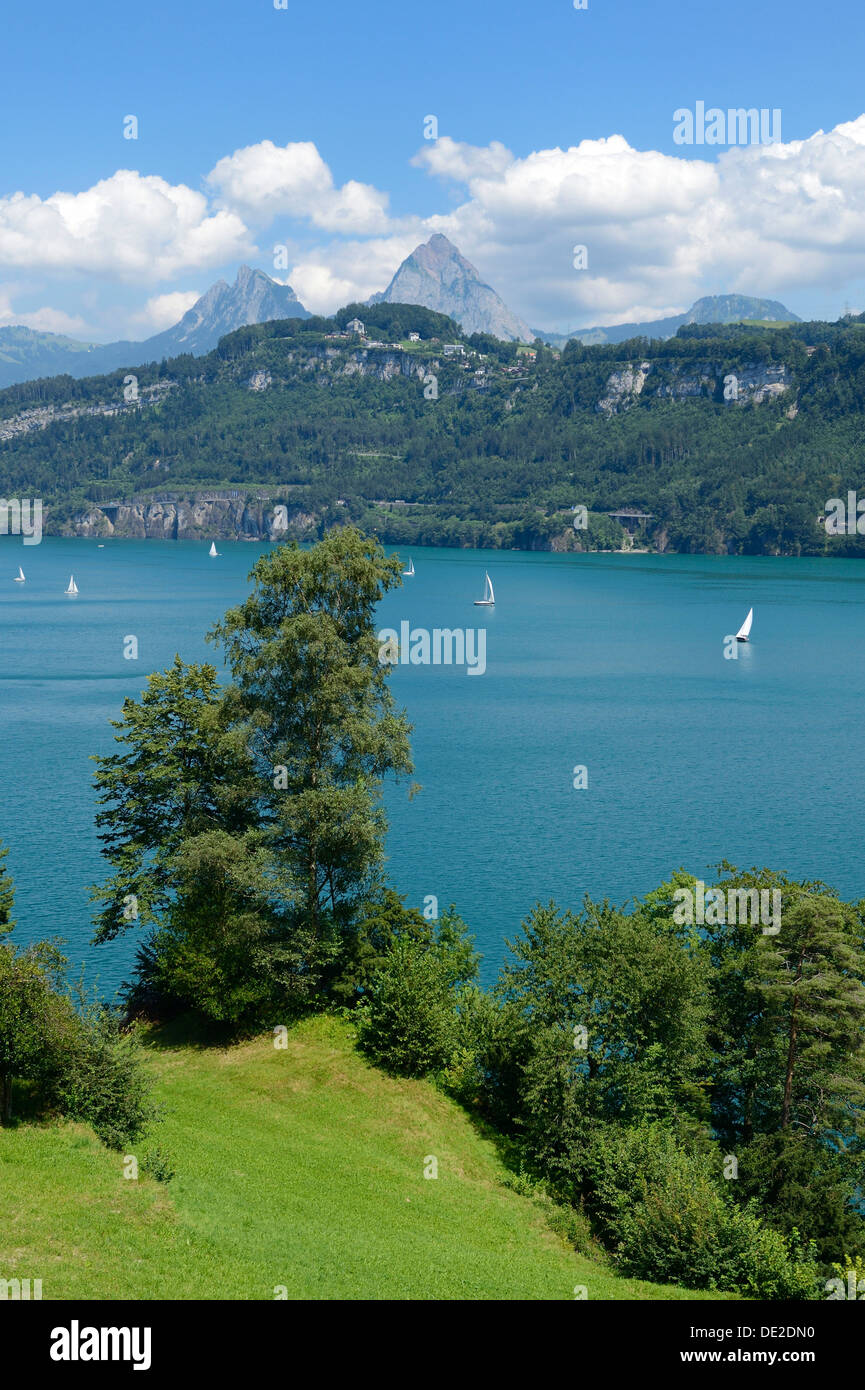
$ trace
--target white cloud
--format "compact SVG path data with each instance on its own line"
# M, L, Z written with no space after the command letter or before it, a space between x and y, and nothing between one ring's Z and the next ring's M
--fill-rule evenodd
M200 291L176 291L150 297L141 311L132 316L132 322L152 334L175 325L200 297Z
M380 234L388 229L388 196L370 185L351 180L340 187L336 187L331 171L313 142L291 142L281 148L268 139L257 144L240 149L220 160L207 177L207 182L225 207L238 209L244 217L268 223L280 215L311 223L322 230L355 235Z
M467 200L436 223L479 268L513 309L536 326L569 320L573 325L659 317L705 293L737 292L776 297L814 287L837 287L865 274L865 115L832 131L784 145L732 147L714 161L633 149L621 135L514 158L498 143L480 151L444 138L419 150L414 162L465 187ZM573 246L588 246L588 270L573 269Z
M409 230L396 236L368 241L355 241L334 243L302 255L295 261L286 277L305 307L316 313L328 314L347 303L364 301L372 294L386 287L398 266L419 242L427 238L433 229L420 219L416 219Z
M252 249L250 236L240 217L226 209L211 211L204 195L183 185L171 185L159 176L143 176L131 170L122 170L81 193L58 192L45 199L19 192L0 199L0 266L88 273L130 280L159 281L188 269L219 265L248 254Z
M412 160L413 164L441 177L466 182L478 176L502 174L514 161L514 156L502 143L494 141L487 147L478 147L455 141L449 137L442 137L422 147Z
M212 266L224 271L242 259L260 260L249 226L259 227L263 247L274 241L291 245L293 262L285 278L312 311L325 312L384 288L404 256L436 230L448 235L517 314L534 326L577 326L666 316L705 293L738 292L784 298L817 288L825 294L865 280L865 115L807 139L770 146L729 148L713 160L632 148L621 134L518 156L497 141L480 148L445 137L424 144L411 162L449 184L440 215L390 218L387 194L354 179L339 185L313 142L259 142L220 159L207 177L204 192L124 169L80 193L58 192L45 199L19 192L0 199L0 266L53 276L87 274L95 322L107 319L96 303L107 280L166 287L137 311L137 322L151 332L180 318L195 294L174 286L191 272L201 285ZM51 323L79 333L81 321L56 309L15 316L8 301L0 301L0 321ZM588 247L588 270L572 265L576 245ZM76 304L88 300L73 283Z
M71 315L61 310L45 306L33 311L20 312L13 309L9 291L5 288L0 287L0 326L24 326L39 331L71 336L79 336L87 331L87 325L84 319L76 315Z

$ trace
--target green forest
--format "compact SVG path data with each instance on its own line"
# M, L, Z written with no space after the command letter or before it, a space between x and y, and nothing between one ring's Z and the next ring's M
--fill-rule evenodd
M621 548L624 532L605 514L624 508L651 514L636 543L681 552L809 555L865 553L859 535L829 536L818 520L829 500L865 484L861 447L865 434L865 315L824 323L685 326L670 340L587 347L573 341L560 353L537 341L532 352L483 335L464 336L453 321L414 305L350 305L331 319L277 321L237 330L203 358L187 356L81 381L57 376L0 391L0 492L7 497L43 497L48 532L75 534L77 519L103 502L191 497L218 489L285 505L290 519L302 516L311 540L336 521L353 521L390 543L523 548ZM611 376L642 368L647 368L641 390L610 391ZM590 524L579 534L571 524L574 506L586 506ZM356 314L366 325L367 340L341 331ZM124 383L134 370L136 401L124 400ZM731 376L740 382L738 397L724 397ZM775 389L759 392L769 375Z

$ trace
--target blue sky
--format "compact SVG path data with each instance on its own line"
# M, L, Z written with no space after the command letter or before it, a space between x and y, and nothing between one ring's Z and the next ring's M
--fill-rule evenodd
M85 9L51 1L4 15L4 80L0 88L0 199L82 195L123 168L207 196L203 220L222 211L232 226L209 229L196 253L195 215L187 209L183 248L157 253L177 232L159 223L159 197L146 188L140 219L150 227L145 246L134 246L137 184L106 193L104 214L87 255L76 247L93 206L67 207L62 235L33 201L23 222L20 204L0 214L0 322L29 321L100 338L156 332L196 293L246 259L272 272L272 244L289 246L289 278L311 308L331 309L340 292L380 289L406 250L434 230L446 230L511 305L536 327L610 321L683 307L695 294L739 290L781 298L803 316L865 307L864 134L857 127L830 150L831 185L814 192L828 161L823 146L779 164L771 195L766 172L734 157L721 189L688 176L687 164L725 152L673 144L673 110L693 106L781 108L784 146L856 121L865 110L861 76L865 10L853 3L680 5L594 0L578 12L570 0L544 0L536 6L478 0L471 3L300 4L276 11L271 0L190 0L128 5L91 0ZM275 177L289 180L292 190L270 200L206 183L219 161L264 142L304 159L314 144L322 167L298 186L284 159ZM330 197L323 168L337 190L353 180L384 201L380 218L335 209L322 219L314 199ZM652 163L617 149L557 169L537 155L619 136L638 154L660 156ZM708 250L704 206L717 200L717 236L744 247ZM589 245L589 271L579 276L565 260L571 239ZM423 118L432 112L454 148L423 143ZM122 121L130 113L139 119L139 139L123 140ZM110 222L125 229L130 255L111 241ZM481 153L494 144L507 150L488 167ZM664 198L676 223L664 241ZM754 201L762 210L756 226L747 209Z

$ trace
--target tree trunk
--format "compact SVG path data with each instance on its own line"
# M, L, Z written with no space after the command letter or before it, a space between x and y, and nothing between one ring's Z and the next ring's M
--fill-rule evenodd
M749 1144L753 1138L753 1105L756 1086L754 1082L749 1082L746 1088L745 1094L744 1113L743 1133L742 1135L744 1144Z
M12 1077L10 1072L2 1072L0 1076L0 1125L10 1125L12 1116Z
M798 1003L798 996L794 994L792 1006L790 1034L782 1110L782 1120L781 1127L783 1131L789 1128L792 1094L792 1084L795 1056L795 1045L797 1034L797 1019L796 1014Z
M782 1109L781 1126L783 1132L789 1128L792 1099L792 1083L795 1064L795 1048L798 1029L798 1022L797 1013L799 1001L798 993L794 992L791 1009L790 1032ZM807 947L807 939L799 957L796 976L794 982L794 987L799 985L802 979L803 963Z

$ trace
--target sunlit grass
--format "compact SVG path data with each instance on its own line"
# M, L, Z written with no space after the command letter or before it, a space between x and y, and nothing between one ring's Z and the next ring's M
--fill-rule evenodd
M277 1050L270 1035L226 1049L154 1045L149 1055L165 1117L135 1149L137 1159L157 1147L168 1154L175 1176L164 1184L142 1173L136 1182L123 1177L124 1155L110 1152L83 1126L22 1124L0 1134L0 1277L41 1278L45 1298L273 1299L282 1288L289 1299L573 1299L575 1286L585 1285L589 1299L662 1299L706 1296L622 1278L568 1248L548 1227L535 1204L502 1185L503 1168L492 1144L480 1135L460 1108L425 1082L391 1079L367 1064L354 1048L351 1026L333 1018L316 1018L289 1031L286 1049ZM425 1158L437 1158L438 1178L424 1179Z

